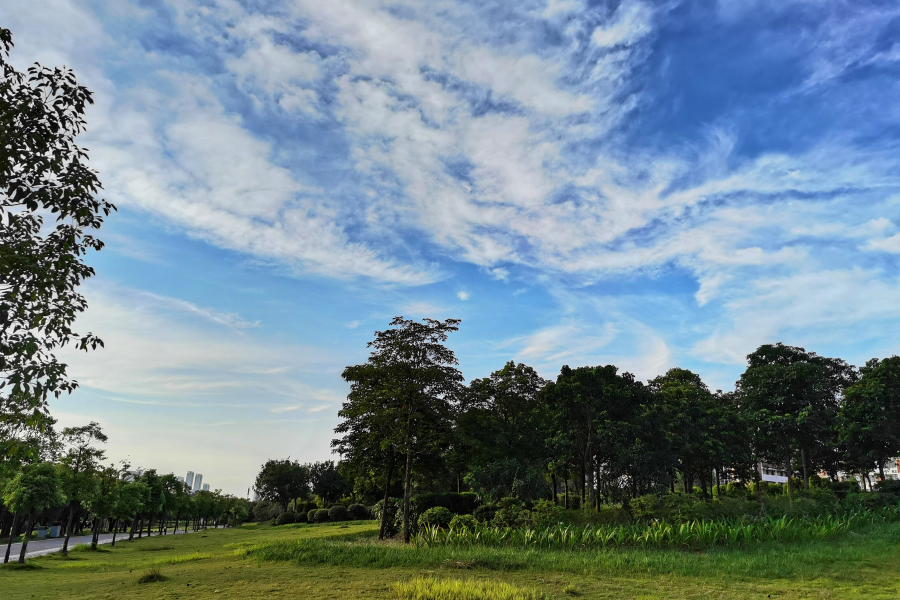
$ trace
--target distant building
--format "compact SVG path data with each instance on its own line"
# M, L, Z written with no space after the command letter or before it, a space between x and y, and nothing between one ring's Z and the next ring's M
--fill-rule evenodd
M184 483L185 480L184 477L178 476L176 476L176 480L180 483Z
M185 480L185 482L189 490L193 489L194 476L194 472L192 471L188 471Z
M204 491L209 491L210 487L209 484L203 484L202 489Z
M195 475L194 481L194 485L192 489L195 491L198 491L202 489L202 482L203 476L200 472Z
M787 483L787 478L786 473L782 466L769 463L758 463L757 468L762 481L773 483Z

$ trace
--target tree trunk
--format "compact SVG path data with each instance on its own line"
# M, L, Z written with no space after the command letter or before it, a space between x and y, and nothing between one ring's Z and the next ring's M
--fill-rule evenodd
M551 499L554 504L558 504L557 483L557 477L555 473L551 473L552 490Z
M381 517L378 538L379 540L383 540L385 536L388 510L389 490L392 474L393 476L394 461L393 454L391 454L388 464L388 468L386 476L385 489L382 514Z
M12 541L15 529L17 525L19 516L18 512L13 515L13 520L10 529L10 533L4 560L4 564L7 564L9 561Z
M884 462L886 461L880 460L879 461L879 466L878 464L880 481L883 483L885 481L884 466Z
M807 465L807 457L805 449L801 449L801 455L803 478L803 488L809 490L809 477Z
M785 456L784 463L785 471L787 478L788 490L788 494L791 500L793 499L793 473L792 468L789 448L785 447Z
M715 470L715 485L716 485L714 497L715 496L717 497L721 495L720 483L719 468L715 466L714 472Z
M24 564L27 550L28 541L33 529L34 518L33 513L29 513L27 517L24 536L22 541L18 564Z
M92 529L91 550L93 551L97 549L97 541L99 536L102 520L95 517Z
M403 519L403 540L407 545L410 541L409 512L410 495L411 463L411 450L407 450L404 483L404 496Z
M73 525L74 520L75 508L74 504L70 506L69 515L64 541L61 552L64 557L67 554L68 546Z

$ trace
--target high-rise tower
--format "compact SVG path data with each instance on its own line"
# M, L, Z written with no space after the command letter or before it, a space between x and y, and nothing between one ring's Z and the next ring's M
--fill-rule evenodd
M194 491L200 491L202 488L202 482L203 476L200 472L195 475L195 484L193 488Z
M188 471L185 479L185 483L186 483L189 490L193 490L194 472L192 471Z

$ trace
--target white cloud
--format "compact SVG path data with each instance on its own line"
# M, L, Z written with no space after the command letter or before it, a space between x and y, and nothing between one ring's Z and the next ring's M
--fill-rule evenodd
M469 293L465 291L461 291L457 293L458 298L463 301L467 301L470 297Z
M595 29L591 36L592 41L598 46L609 47L620 45L629 45L634 43L650 33L652 26L651 20L653 11L645 3L635 0L626 0L619 5L610 21L602 26Z

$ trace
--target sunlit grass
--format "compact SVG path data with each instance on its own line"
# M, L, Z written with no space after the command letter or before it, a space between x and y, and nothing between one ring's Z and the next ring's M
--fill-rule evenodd
M434 577L418 577L409 581L394 584L393 589L401 600L536 600L543 596L539 591L524 589L504 582L451 579L438 579Z

